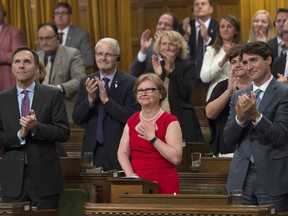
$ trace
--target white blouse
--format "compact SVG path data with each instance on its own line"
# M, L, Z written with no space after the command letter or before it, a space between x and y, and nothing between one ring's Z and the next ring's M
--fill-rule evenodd
M211 47L213 46L208 46L204 55L204 57L200 74L201 81L205 83L209 83L210 81L210 85L207 94L206 101L209 99L212 92L214 88L219 82L223 80L228 79L231 67L231 65L229 61L228 61L224 64L222 68L220 68L218 64L223 58L226 54L223 48L222 47L216 55L215 54L215 49Z

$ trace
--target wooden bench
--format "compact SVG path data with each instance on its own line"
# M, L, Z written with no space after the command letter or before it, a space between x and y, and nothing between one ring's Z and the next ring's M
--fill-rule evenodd
M214 205L187 205L147 204L105 204L89 203L85 203L84 208L84 215L87 216L105 216L109 215L126 216L128 215L131 216L135 215L140 216L217 216L238 216L242 215L249 216L266 216L275 215L275 209L273 205L253 206L246 206Z

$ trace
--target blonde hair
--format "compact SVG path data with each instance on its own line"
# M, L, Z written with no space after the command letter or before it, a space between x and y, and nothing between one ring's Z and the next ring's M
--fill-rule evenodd
M273 29L273 25L272 22L271 17L268 11L264 10L258 10L253 16L252 20L251 21L250 29L249 34L249 42L252 42L257 40L255 31L254 30L254 21L259 14L263 14L267 16L268 23L267 32L266 30L265 34L267 41L268 41L274 37Z
M153 47L155 54L159 55L160 53L160 45L163 37L168 37L173 45L177 46L177 47L179 50L179 55L180 59L186 59L189 52L187 42L186 42L181 34L175 31L171 30L169 31L163 31L160 36L159 36L155 42Z

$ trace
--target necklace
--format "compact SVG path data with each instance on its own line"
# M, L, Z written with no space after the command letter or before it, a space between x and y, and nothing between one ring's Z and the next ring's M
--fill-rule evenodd
M162 111L161 107L159 111L154 117L153 117L149 119L148 119L144 117L142 111L140 113L141 118L146 121L149 122L155 120L157 118L158 118Z

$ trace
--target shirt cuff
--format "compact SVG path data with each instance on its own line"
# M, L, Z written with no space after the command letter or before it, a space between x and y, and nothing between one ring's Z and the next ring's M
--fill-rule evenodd
M146 59L146 54L144 54L139 51L137 57L139 62L144 62Z
M241 127L244 128L244 124L246 119L242 122L240 122L237 118L237 116L235 116L236 123Z
M17 133L17 136L19 140L20 144L21 145L25 145L26 143L26 139L22 139L20 135L20 129Z
M210 36L207 42L205 42L205 46L208 46L212 39Z
M252 122L255 127L258 123L259 123L262 118L263 114L262 116L262 113L260 113L260 116L256 118L255 123L253 120Z

